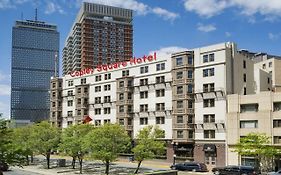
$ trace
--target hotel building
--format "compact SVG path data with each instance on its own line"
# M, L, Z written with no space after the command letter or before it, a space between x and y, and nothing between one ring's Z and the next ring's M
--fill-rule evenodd
M103 5L84 2L76 18L69 34L65 42L65 46L63 49L63 75L67 75L71 72L87 68L92 68L102 64L107 64L120 61L128 60L132 57L133 45L133 30L132 17L133 13L132 10L114 7Z
M127 131L134 138L140 129L148 125L159 125L165 133L165 139L167 143L167 159L172 160L175 154L177 160L192 160L206 163L210 167L226 165L228 155L226 138L227 134L227 96L231 94L246 95L255 93L260 83L255 83L255 74L255 61L243 51L238 51L235 43L228 42L175 53L166 57L158 57L157 53L137 59L132 59L127 62L123 62L99 66L97 68L75 71L58 79L53 79L51 89L55 92L52 101L54 111L51 111L50 120L53 124L64 128L70 125L81 123L85 116L90 116L93 125L101 125L108 122L121 124ZM61 118L56 118L56 111L62 111ZM58 81L62 81L62 89L57 88ZM62 97L58 99L56 93L62 93ZM61 103L61 108L56 108L57 104Z

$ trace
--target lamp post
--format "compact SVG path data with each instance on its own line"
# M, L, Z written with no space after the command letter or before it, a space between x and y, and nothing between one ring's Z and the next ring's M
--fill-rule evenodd
M173 157L173 165L175 165L176 158L176 154L174 154Z
M176 151L178 143L177 142L173 142L173 148L174 152L173 159L173 165L175 165L176 157Z

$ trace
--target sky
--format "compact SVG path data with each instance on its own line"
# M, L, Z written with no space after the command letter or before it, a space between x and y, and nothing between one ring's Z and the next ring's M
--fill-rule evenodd
M155 51L167 54L183 50L206 46L212 44L230 41L237 43L239 49L246 49L255 52L264 52L275 55L281 55L281 0L0 0L0 21L1 25L0 30L0 113L3 113L5 118L9 118L10 114L10 89L12 28L16 20L27 19L34 19L35 15L35 9L38 8L38 20L57 25L60 36L60 50L64 47L65 39L68 34L83 1L91 2L120 7L126 8L134 10L133 29L134 56L141 56L149 53Z

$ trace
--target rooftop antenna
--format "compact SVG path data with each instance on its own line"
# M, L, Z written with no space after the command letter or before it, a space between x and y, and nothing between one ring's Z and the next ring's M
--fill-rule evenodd
M37 7L35 10L35 21L37 21Z

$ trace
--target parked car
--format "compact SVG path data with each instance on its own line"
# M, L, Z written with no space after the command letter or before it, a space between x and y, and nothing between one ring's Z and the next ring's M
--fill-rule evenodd
M185 163L180 163L173 165L171 165L171 169L185 171L191 171L202 172L206 172L208 171L207 167L204 163L192 162L183 162Z
M8 164L0 161L0 171L8 171L9 167Z
M216 175L256 175L258 174L256 169L254 167L250 166L238 166L233 165L229 166L221 167L216 167L212 169L212 172Z
M276 171L278 172L271 172L266 175L281 175L281 170Z

